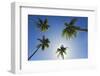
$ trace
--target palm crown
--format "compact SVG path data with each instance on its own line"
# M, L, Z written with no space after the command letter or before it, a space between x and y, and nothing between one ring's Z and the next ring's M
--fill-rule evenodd
M66 51L68 48L69 47L64 47L62 44L61 47L57 49L56 53L58 53L57 57L59 57L59 54L62 58L63 59L64 59L64 55L66 55Z
M75 26L76 21L77 23L77 18L73 18L70 22L70 23L65 22L64 26L65 24L65 27L62 32L62 35L66 37L68 39L75 37L76 37L78 31L83 31L87 32L89 30L78 27L80 26Z
M48 24L48 19L46 18L43 22L43 20L39 18L37 23L38 27L38 29L39 27L42 32L43 32L47 31L50 26Z
M40 43L37 47L37 48L40 47L41 47L42 50L44 50L44 49L49 47L49 44L50 42L48 38L45 38L45 36L43 36L42 39L37 39L41 42Z

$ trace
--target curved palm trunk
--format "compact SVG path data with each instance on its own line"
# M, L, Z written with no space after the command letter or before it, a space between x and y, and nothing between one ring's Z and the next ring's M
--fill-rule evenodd
M87 32L89 30L87 29L83 29L81 28L76 30Z
M27 59L30 60L34 54L38 51L40 47L38 47L35 52L31 53L33 54Z

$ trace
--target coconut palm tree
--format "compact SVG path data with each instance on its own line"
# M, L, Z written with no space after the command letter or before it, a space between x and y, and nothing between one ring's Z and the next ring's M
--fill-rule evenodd
M40 38L38 39L40 43L37 47L37 48L28 59L29 61L31 59L34 54L35 56L35 53L41 48L44 52L45 48L48 48L49 46L50 41L49 40L47 37L46 39L44 35L41 40Z
M78 27L80 26L75 26L76 21L77 23L77 18L73 18L70 22L70 23L65 22L64 26L65 24L65 27L62 32L62 35L66 37L68 39L75 37L76 37L78 31L82 31L87 32L88 30L89 29L85 29Z
M57 49L56 53L58 53L57 57L61 56L62 58L63 59L64 59L64 55L68 54L66 52L66 51L68 48L69 47L64 47L62 44L61 47Z
M46 18L43 22L43 20L39 18L37 23L38 29L39 27L42 32L43 32L47 31L50 26L48 24L48 19Z

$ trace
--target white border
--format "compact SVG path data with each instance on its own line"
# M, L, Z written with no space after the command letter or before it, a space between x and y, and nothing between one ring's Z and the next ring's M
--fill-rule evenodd
M11 60L12 64L11 63L12 67L11 71L14 73L31 72L53 71L57 69L57 70L61 70L65 69L66 70L72 68L86 68L93 67L95 64L95 43L94 45L95 41L95 35L96 27L94 26L95 24L95 14L96 10L92 8L75 7L69 7L69 6L66 8L60 7L60 8L51 6L49 7L48 7L41 5L38 6L33 4L17 3L12 3L12 62ZM89 44L88 50L89 54L89 59L81 59L71 60L57 61L59 60L55 61L46 61L30 62L32 63L26 61L27 57L27 50L26 49L27 49L27 45L23 45L26 44L27 44L27 14L32 14L49 15L53 15L74 16L76 15L81 16L88 16L89 20L88 28L89 28L88 34L89 34L88 42ZM64 66L62 65L66 65L65 64L69 66ZM23 50L26 50L26 51L24 51L24 54L23 51ZM65 14L65 12L67 13L69 14ZM41 10L42 12L39 11ZM46 13L43 12L45 11ZM45 65L45 69L44 67ZM32 9L33 8L35 9ZM94 48L91 48L92 47Z

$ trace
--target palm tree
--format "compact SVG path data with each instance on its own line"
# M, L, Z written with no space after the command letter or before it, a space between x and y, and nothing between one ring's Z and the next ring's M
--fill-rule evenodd
M59 57L59 54L62 58L63 59L64 59L64 55L66 55L66 51L68 48L69 47L64 47L62 44L61 47L57 49L56 53L58 53L57 57Z
M38 39L40 43L37 47L37 48L28 59L29 61L31 59L34 54L35 56L35 54L39 49L40 47L44 52L45 48L48 48L49 46L50 41L49 40L47 37L46 39L44 35L42 38L43 39Z
M73 18L70 22L70 23L65 22L64 26L65 24L65 27L62 32L62 35L66 37L68 39L75 37L76 37L78 31L82 31L87 32L88 30L89 29L85 29L78 27L80 26L75 26L76 21L77 23L77 18Z
M42 32L43 32L47 31L50 26L48 24L48 19L46 18L43 22L43 20L39 18L37 23L38 29L39 27Z

